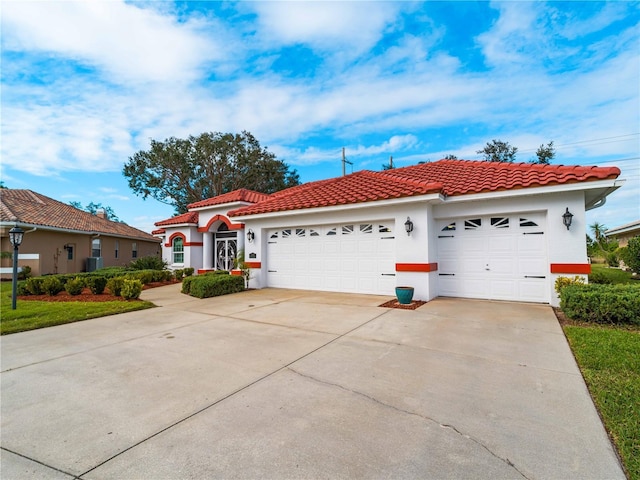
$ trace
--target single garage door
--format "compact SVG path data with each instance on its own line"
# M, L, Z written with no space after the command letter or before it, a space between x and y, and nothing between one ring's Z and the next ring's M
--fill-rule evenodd
M535 302L549 302L550 293L546 236L545 231L545 214L503 215L443 220L438 224L438 264L439 294L442 296Z
M267 261L267 281L269 286L284 288L392 295L395 287L395 248L394 225L392 221L379 221L375 222L330 225L289 227L268 230Z

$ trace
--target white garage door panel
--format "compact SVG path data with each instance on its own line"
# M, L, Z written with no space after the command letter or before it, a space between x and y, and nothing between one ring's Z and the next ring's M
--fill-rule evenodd
M321 226L308 226L274 229L268 232L269 240L267 248L267 281L269 286L293 288L366 293L393 294L395 283L395 245L392 222L380 221L379 222Z
M543 213L533 214L529 213L464 219L451 219L439 223L438 249L439 279L439 294L445 296L456 296L474 298L543 302L549 302L549 281L546 237L544 232L545 226L545 217Z

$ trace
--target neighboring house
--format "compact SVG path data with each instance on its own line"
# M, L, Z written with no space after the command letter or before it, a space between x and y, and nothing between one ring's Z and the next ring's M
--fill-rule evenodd
M101 266L123 266L140 257L152 255L159 256L161 251L159 240L154 236L122 223L108 220L102 210L96 215L83 211L30 190L12 189L0 189L0 229L1 251L6 252L13 252L8 236L9 230L15 226L19 226L26 232L19 250L19 267L30 266L34 275L81 272L94 270ZM11 259L3 259L2 268L3 276L11 275Z
M620 226L610 229L605 232L605 236L609 238L614 239L618 241L619 247L627 246L630 239L640 235L640 220L638 220L633 222Z
M163 257L174 269L191 266L200 273L214 269L231 269L235 257L241 249L251 270L251 288L273 287L393 295L395 286L414 286L416 299L426 300L443 296L550 303L557 304L553 281L560 275L587 275L590 271L585 242L585 211L604 204L606 196L621 186L619 168L520 164L451 160L441 161L379 172L362 171L346 176L304 184L271 195L239 190L189 205L189 212L155 224L160 228L152 233L163 239ZM569 230L562 221L567 210L574 216Z

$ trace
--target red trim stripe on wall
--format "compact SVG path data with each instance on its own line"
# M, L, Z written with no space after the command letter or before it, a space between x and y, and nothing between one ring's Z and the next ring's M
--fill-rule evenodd
M245 262L248 268L255 268L257 269L261 268L261 262Z
M557 263L550 264L551 273L566 274L591 274L591 264L579 264Z
M396 263L396 271L401 272L432 272L438 270L438 263Z

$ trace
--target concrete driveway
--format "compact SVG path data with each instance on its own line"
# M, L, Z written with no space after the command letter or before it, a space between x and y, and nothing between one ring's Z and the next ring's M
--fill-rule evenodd
M162 307L2 337L1 410L1 478L6 479L38 478L42 479L373 478L506 478L548 479L625 478L553 312L548 306L438 298L413 312L377 307L389 297L267 289L203 300L180 295L178 285L145 291L143 296Z

